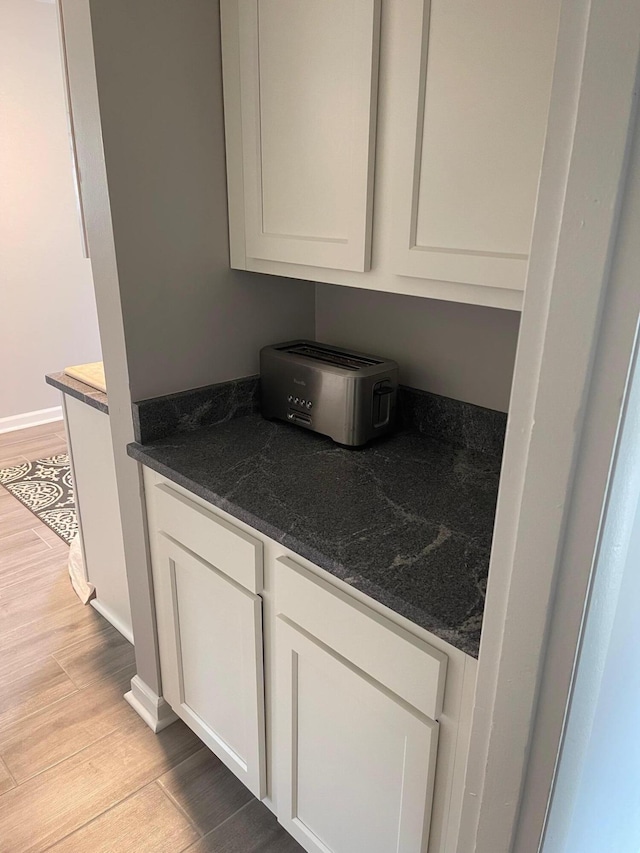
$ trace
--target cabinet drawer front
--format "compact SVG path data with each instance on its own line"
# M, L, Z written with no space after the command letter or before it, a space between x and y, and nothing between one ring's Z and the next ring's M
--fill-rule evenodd
M380 615L285 556L276 560L276 612L285 616L391 691L430 718L437 719L442 711L447 662L446 655Z
M153 567L164 693L172 708L203 741L259 799L265 795L266 781L264 697L261 598L248 591L161 533L157 538L157 560Z
M163 484L155 486L158 528L250 591L260 594L263 587L263 551L261 542Z
M279 821L311 853L390 853L425 853L428 841L439 724L418 713L325 646L299 631L282 616L277 619L277 797Z

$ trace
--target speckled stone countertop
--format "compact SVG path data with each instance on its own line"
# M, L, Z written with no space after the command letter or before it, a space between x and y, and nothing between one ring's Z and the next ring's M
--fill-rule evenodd
M45 375L45 379L46 383L71 396L105 413L109 413L107 394L69 376L63 372L58 372Z
M179 432L146 443L129 445L130 456L244 522L474 657L478 652L500 467L500 456L440 442L412 429L404 429L359 451L339 447L330 440L287 424L270 422L253 413L191 431Z

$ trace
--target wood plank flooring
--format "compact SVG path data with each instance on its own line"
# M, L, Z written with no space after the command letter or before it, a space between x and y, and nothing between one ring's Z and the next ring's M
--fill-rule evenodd
M155 736L122 698L136 669L131 645L90 606L83 606L72 591L67 572L68 546L0 486L0 853L222 853L302 853L302 848L285 833L272 815L180 721ZM62 421L0 435L0 467L66 451Z

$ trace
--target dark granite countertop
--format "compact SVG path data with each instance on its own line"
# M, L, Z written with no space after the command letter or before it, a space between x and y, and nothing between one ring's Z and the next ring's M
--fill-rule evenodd
M109 413L107 394L69 376L63 372L58 372L45 375L45 379L46 383L71 396L105 413Z
M499 456L445 444L409 428L357 451L341 448L328 439L284 423L269 422L254 413L128 447L130 456L246 523L472 656L478 653L500 467Z

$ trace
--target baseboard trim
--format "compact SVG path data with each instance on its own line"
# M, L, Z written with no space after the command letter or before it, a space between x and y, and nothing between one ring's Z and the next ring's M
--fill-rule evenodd
M0 418L0 434L44 424L62 419L62 406L54 407L2 418Z
M100 614L134 646L134 639L132 629L127 625L100 601L96 598L92 598L89 603Z
M161 731L179 719L166 701L155 693L137 674L131 681L131 691L125 694L124 698L155 734Z

